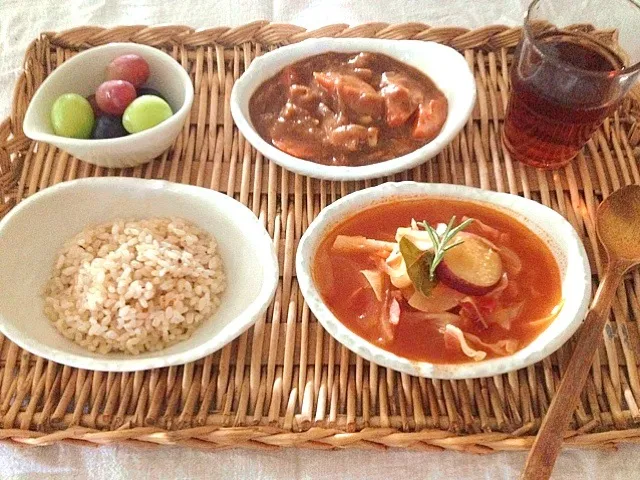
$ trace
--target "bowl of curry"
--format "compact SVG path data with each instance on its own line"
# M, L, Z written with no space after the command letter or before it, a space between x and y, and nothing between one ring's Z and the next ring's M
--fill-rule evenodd
M455 185L402 182L385 184L348 195L324 209L303 235L297 251L296 274L304 297L315 316L327 331L352 351L375 363L417 376L446 379L484 377L503 373L535 363L558 349L578 328L587 310L591 289L591 274L584 247L572 226L556 212L538 203L518 196Z
M464 57L450 47L432 42L371 39L338 39L311 39L270 52L255 59L235 84L231 94L231 112L238 127L247 140L266 157L290 171L326 180L351 180L381 177L414 167L437 155L454 137L467 122L475 101L475 83Z

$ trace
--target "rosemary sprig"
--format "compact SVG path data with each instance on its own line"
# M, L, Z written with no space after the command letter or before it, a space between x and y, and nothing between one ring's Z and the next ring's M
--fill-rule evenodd
M454 227L456 217L452 216L445 230L441 236L425 221L421 222L420 224L428 233L433 244L433 255L429 269L429 277L432 282L435 278L435 271L437 267L443 259L445 252L463 243L462 239L448 246L448 244L457 234L473 222L472 218L466 220L459 225Z

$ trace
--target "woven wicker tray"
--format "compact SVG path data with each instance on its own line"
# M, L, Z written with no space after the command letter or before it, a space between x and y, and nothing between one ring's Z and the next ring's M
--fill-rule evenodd
M16 86L11 117L0 124L0 217L25 197L58 182L87 176L120 175L165 179L209 187L237 197L261 218L278 247L282 276L275 300L264 318L232 344L201 361L183 366L135 373L102 373L65 367L32 355L0 336L0 439L31 445L47 445L55 442L177 444L210 449L238 446L267 449L293 446L326 449L337 447L439 449L485 452L528 448L553 395L570 352L569 345L535 366L498 377L463 381L444 381L416 378L374 365L352 354L325 333L302 300L294 274L293 261L298 238L322 207L351 191L384 181L325 183L288 173L256 154L234 127L229 108L230 88L254 56L277 46L317 36L356 36L440 41L462 51L475 73L479 94L472 120L450 146L436 158L422 166L388 179L466 184L523 195L550 206L565 216L582 236L595 273L601 271L601 256L594 231L594 211L599 201L624 184L639 183L638 155L640 106L632 92L612 119L607 120L573 164L555 173L540 172L512 162L500 146L501 121L509 92L508 65L521 30L497 25L472 31L460 28L431 28L423 24L392 25L377 23L358 26L334 25L310 32L295 26L258 22L235 28L215 28L198 32L184 26L99 28L89 27L42 35L27 48L23 72ZM114 41L146 43L169 52L190 72L197 91L190 122L167 154L142 167L117 171L87 165L48 145L31 142L22 132L23 115L35 90L54 68L82 49ZM597 356L565 444L575 447L606 447L622 441L640 441L640 382L638 378L640 298L640 275L636 270L618 291L604 343ZM588 26L575 27L614 41L614 31L595 32Z

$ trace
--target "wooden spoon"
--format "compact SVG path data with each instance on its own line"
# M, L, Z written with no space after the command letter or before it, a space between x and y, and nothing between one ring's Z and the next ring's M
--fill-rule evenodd
M593 361L594 354L602 340L602 332L607 320L611 303L624 274L632 267L640 264L640 185L631 185L618 190L602 202L597 211L596 228L599 237L607 253L608 260L605 271L591 307L581 328L575 349L559 387L553 399L529 454L521 479L528 480L549 479L552 470L564 438L564 433L572 417Z

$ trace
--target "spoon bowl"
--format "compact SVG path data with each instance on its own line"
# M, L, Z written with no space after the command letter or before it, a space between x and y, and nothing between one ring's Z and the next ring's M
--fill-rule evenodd
M640 185L631 185L617 191L606 199L599 208L597 214L597 230L599 237L609 256L609 261L616 259L621 262L628 262L635 263L640 262Z

